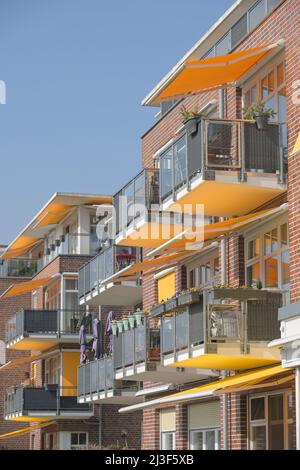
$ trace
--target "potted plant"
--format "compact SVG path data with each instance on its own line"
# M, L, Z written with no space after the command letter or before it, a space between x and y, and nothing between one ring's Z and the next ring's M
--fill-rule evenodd
M123 332L123 320L121 319L119 320L117 320L117 324L118 332L119 334Z
M181 105L180 111L183 121L183 123L187 131L187 134L190 135L194 134L197 130L198 121L201 116L201 115L197 110L196 108L190 111L183 105L182 107Z
M128 318L129 322L130 329L134 329L135 327L135 318L134 314L129 314Z
M259 278L256 282L256 288L260 290L262 289L263 285L262 286L262 282Z
M244 118L247 119L254 119L256 123L257 129L262 130L266 130L269 122L269 119L275 117L276 114L272 108L267 108L260 98L258 98L254 104L243 110L244 112Z
M124 331L128 331L129 329L129 320L127 315L124 315L122 319L123 323L123 327Z
M134 315L135 317L137 327L138 325L139 327L142 323L142 319L144 318L144 313L140 310L138 308Z

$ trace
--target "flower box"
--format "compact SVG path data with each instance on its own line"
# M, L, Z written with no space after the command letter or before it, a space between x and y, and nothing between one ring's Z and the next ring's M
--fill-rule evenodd
M155 306L150 309L150 314L151 316L155 316L162 315L165 311L165 303L162 303Z
M165 312L171 312L175 310L178 306L178 301L177 297L173 297L175 298L170 299L165 302Z
M180 295L178 298L178 305L181 306L193 304L199 302L199 292L197 291L192 291Z

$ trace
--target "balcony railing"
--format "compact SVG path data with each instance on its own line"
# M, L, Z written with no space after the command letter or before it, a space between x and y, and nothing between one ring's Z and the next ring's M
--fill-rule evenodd
M140 250L138 248L112 245L111 247L103 250L93 259L79 270L79 296L81 297L98 289L102 282L114 274L120 271L132 263L140 260L141 254Z
M63 235L52 241L48 241L48 244L46 248L46 258L45 262L48 262L55 257L59 255L71 255L94 256L98 253L101 248L102 244L101 240L99 240L96 233L88 234L69 233Z
M114 374L113 357L105 357L82 365L78 369L78 396L87 395L113 389L114 385Z
M16 259L10 258L12 259L0 259L0 278L15 277L26 277L30 278L34 276L38 272L40 264L39 263L40 260L30 259L14 258Z
M147 216L147 213L150 209L152 205L159 204L159 169L145 169L135 177L114 196L114 205L116 213L116 233L117 235Z
M284 146L281 143L281 124L269 123L267 130L258 130L254 122L233 120L215 119L202 119L198 121L196 132L192 135L185 134L160 156L160 202L173 195L183 186L189 187L194 178L200 175L204 179L214 179L216 170L236 172L240 181L245 181L247 172L257 172L278 174L278 183L284 183L287 172Z
M87 329L87 333L90 334L92 327L92 319L91 315L87 315L85 311L65 310L22 310L14 315L6 324L6 343L8 346L25 338L42 336L45 337L64 337L78 335L81 324L84 323Z
M5 403L5 415L6 419L12 419L19 416L39 416L39 412L43 416L68 416L86 414L91 414L91 408L89 404L77 404L77 387L60 387L54 384L42 387L14 387L6 390Z
M186 349L190 350L202 344L206 352L221 343L238 343L242 351L246 353L248 344L252 342L267 342L278 337L279 332L278 311L282 304L282 294L263 290L239 288L235 289L227 288L207 289L199 293L199 301L176 311L168 316L162 316L161 323L161 346L162 356Z
M149 328L147 319L144 318L142 325L136 327L118 334L119 335L113 337L113 349L114 365L115 369L123 368L141 363L148 362L159 361L160 355L160 332L159 328Z

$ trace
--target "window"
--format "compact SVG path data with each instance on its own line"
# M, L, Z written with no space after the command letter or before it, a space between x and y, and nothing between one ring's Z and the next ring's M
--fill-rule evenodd
M166 432L161 432L161 450L176 450L175 445L175 432L173 431L168 431Z
M219 258L214 253L202 257L197 264L194 261L191 266L187 266L188 276L188 288L201 288L209 286L216 285L219 283Z
M55 310L61 308L61 281L59 280L53 283L48 287L46 289L45 294L45 298L44 302L45 304L45 308L49 310Z
M292 430L293 426L292 407L292 391L287 391L282 393L275 393L258 396L250 397L249 406L250 438L250 448L253 450L274 450L293 449L293 437Z
M184 135L175 142L165 151L161 154L159 158L160 176L160 193L162 197L166 197L172 192L173 188L176 189L186 182L187 178L187 148L186 135Z
M2 365L6 363L6 348L5 344L3 340L0 340L0 365Z
M44 438L44 444L45 450L58 450L58 437L57 433L47 433Z
M242 16L238 22L232 27L231 32L231 44L232 48L236 46L242 39L247 33L247 12L246 14Z
M88 445L88 434L86 433L73 433L72 431L71 436L71 450L86 450Z
M246 238L246 245L245 249L246 255L246 275L247 285L252 286L256 286L258 281L261 281L263 287L272 288L281 288L289 291L289 256L288 233L288 224L282 219L272 226L268 229L262 229L260 233L252 237Z
M254 29L262 20L265 17L266 13L266 5L265 0L259 0L249 11L249 26L250 30Z
M285 63L282 55L270 65L267 65L261 72L256 74L254 79L249 81L244 87L243 92L243 101L244 107L248 107L254 103L258 97L263 101L268 108L272 108L276 114L273 120L282 123L281 128L281 134L282 144L287 148L287 136L286 113L286 84Z
M45 360L44 365L44 383L47 384L60 384L61 361L61 356L57 354L57 356L52 357Z
M190 436L191 450L220 450L220 429L206 429L204 430L194 430L190 431Z

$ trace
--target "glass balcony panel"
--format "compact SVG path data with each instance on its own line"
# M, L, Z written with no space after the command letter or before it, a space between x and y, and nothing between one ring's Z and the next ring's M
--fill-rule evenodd
M114 362L114 366L117 370L118 369L123 367L123 336L124 335L120 334L119 335L113 336L113 344Z
M97 280L98 272L98 258L94 258L90 263L90 286L91 290L93 290L97 289L98 283L98 278Z
M188 311L187 309L184 313L178 314L175 316L176 328L176 337L175 341L176 349L180 349L188 346L188 334L189 316Z
M183 184L187 182L187 154L186 137L184 136L175 143L174 148L174 183L177 188Z
M126 366L130 365L134 363L134 330L129 330L122 333L123 339L123 356L124 366Z
M146 336L145 325L141 325L132 330L134 331L135 339L135 362L142 362L146 360Z
M98 379L97 377L98 390L102 391L106 389L106 378L105 373L106 375L106 370L105 359L101 359L97 361L94 361L97 363L98 367Z
M114 380L114 376L113 359L110 357L105 359L106 361L106 389L111 389L113 388Z
M171 352L174 350L174 346L175 322L175 318L173 317L166 317L162 319L162 352L164 353Z
M209 318L209 336L210 340L215 341L221 340L222 341L236 341L240 340L240 329L241 313L239 308L228 308L220 306L216 309L212 306Z
M160 158L160 189L161 197L163 198L167 196L172 193L173 183L172 179L173 167L172 163L173 161L173 147L170 147L165 153L164 152Z
M204 339L204 332L203 311L203 307L202 298L200 298L201 302L196 304L194 304L189 307L189 334L190 338L189 341L191 345L203 343Z

